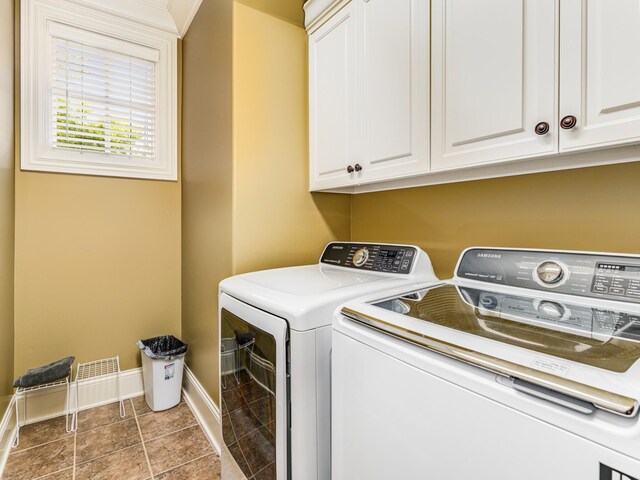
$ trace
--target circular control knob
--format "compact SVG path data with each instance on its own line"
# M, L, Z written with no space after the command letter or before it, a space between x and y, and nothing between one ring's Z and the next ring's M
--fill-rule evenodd
M555 262L551 261L547 261L542 263L537 267L536 272L538 278L542 284L547 285L552 285L556 284L562 280L564 276L564 270L562 266Z
M545 316L552 319L560 319L564 316L565 312L565 308L561 305L557 303L548 301L542 301L538 306L538 311Z
M356 267L360 267L364 265L367 261L369 257L369 253L368 248L364 247L359 249L353 254L352 258L352 262Z
M496 308L498 304L498 301L496 297L491 295L485 295L487 296L482 296L480 299L480 303L482 307L488 309L488 310L492 310Z

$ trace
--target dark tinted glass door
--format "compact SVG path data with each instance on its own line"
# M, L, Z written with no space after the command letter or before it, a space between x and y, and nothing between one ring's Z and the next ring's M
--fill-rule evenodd
M220 354L223 439L226 445L248 480L259 479L276 480L276 391L277 369L283 366L277 365L276 348L276 339L271 335L226 310L221 309L221 349Z

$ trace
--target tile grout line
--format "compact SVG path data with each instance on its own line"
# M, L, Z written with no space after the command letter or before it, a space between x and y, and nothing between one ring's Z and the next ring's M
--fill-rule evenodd
M190 428L196 427L196 426L201 429L200 425L198 423L194 423L189 425L185 427L180 428L177 430L157 436L152 439L149 440L150 442L176 433L181 432Z
M151 476L151 480L154 480L155 478L147 451L139 422L138 421L138 416L132 400L131 405L138 430L140 437L143 450L148 467Z
M204 458L210 456L216 456L216 452L212 450L212 452L205 454L188 461L159 472L158 471L158 475L160 475L166 473L184 466L196 461Z

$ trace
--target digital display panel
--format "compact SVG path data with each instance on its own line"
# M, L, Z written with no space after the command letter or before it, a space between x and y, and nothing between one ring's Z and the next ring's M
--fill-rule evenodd
M625 265L619 264L612 264L598 263L597 267L601 274L604 270L604 272L609 272L614 273L618 272L635 273L640 273L640 266Z
M397 250L381 250L380 252L382 255L387 257L390 258L396 257L398 252Z

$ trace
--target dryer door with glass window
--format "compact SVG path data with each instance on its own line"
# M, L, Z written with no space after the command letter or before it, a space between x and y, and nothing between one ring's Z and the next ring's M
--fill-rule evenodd
M220 297L220 355L221 405L224 443L247 478L252 478L260 472L260 478L272 480L287 479L287 450L289 426L287 412L288 396L286 363L287 324L284 320L254 308L223 293Z

